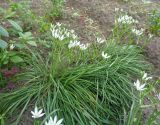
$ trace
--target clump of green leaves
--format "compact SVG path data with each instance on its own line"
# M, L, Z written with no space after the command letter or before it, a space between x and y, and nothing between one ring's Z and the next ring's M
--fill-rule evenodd
M51 0L52 4L51 12L50 17L53 18L57 18L62 17L62 13L65 1L66 0Z
M160 35L160 11L156 10L155 10L150 14L149 19L149 27L152 33L156 35Z

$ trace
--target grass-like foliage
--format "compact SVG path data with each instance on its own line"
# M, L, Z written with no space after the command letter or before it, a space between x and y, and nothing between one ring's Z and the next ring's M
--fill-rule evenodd
M10 93L6 93L0 94L0 114L4 116L13 116L17 110L17 109L22 108L21 112L16 122L17 125L20 119L20 118L29 105L33 103L39 106L43 106L47 117L52 116L55 110L58 116L64 118L64 125L89 125L118 124L120 117L124 112L124 108L127 112L129 110L132 104L132 99L137 97L133 92L133 83L132 79L140 76L141 71L145 70L148 66L144 60L141 49L139 47L132 45L119 45L112 39L103 44L94 43L85 50L81 50L77 47L69 49L68 46L67 40L60 41L54 38L50 51L34 50L28 49L28 57L26 60L28 66L24 68L24 73L18 75L17 78L18 81L23 81L24 86ZM106 59L101 56L102 50L110 55L110 58Z

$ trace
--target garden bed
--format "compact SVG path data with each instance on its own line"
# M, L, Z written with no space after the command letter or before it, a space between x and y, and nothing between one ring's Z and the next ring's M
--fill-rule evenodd
M3 125L13 123L17 125L38 125L43 124L47 125L48 120L52 121L49 117L56 118L57 114L58 119L63 118L63 125L101 125L105 124L109 125L123 125L142 124L155 125L160 123L159 118L159 102L160 98L159 89L160 57L160 43L159 30L151 28L150 22L148 14L159 8L159 2L155 0L150 3L145 3L141 1L131 1L125 2L122 0L93 0L89 1L85 0L68 0L64 4L62 0L43 1L39 0L28 1L24 4L17 1L11 3L0 0L0 7L4 7L6 11L0 13L2 29L2 38L0 35L0 40L3 40L1 46L0 66L1 66L0 82L3 83L0 89L0 123ZM34 113L30 113L36 106L44 112L43 117L39 119ZM128 22L124 21L124 18L129 18ZM148 72L153 78L148 75L144 72ZM155 27L159 24L151 24Z

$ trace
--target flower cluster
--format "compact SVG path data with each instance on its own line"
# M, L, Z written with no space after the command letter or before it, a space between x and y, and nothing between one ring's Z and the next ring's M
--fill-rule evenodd
M89 46L88 42L87 44L84 44L79 41L75 40L76 41L73 40L72 39L68 45L69 50L70 49L76 47L78 47L82 50L86 50Z
M75 34L74 30L69 30L63 27L62 28L62 24L58 23L55 25L51 25L51 28L52 36L57 39L61 41L62 41L67 38L71 39L70 40L69 45L68 43L68 48L70 49L75 47L79 47L81 50L85 50L87 49L89 45L88 43L86 44L84 44L79 41L78 40L78 36L76 35Z
M62 41L67 38L76 39L77 39L77 35L75 35L74 30L69 30L63 27L62 24L58 23L55 24L57 25L51 25L51 28L52 36L57 39L61 41Z
M135 35L140 36L143 34L144 29L140 28L142 29L138 30L134 28L133 27L132 31Z
M38 109L36 105L34 111L32 111L31 110L32 118L36 119L40 118L46 114L41 112L43 112L43 109L38 110ZM58 120L57 117L58 116L55 116L53 121L52 117L50 117L48 123L46 120L45 125L62 125L62 123L63 119Z
M138 21L134 19L133 18L133 17L126 15L122 16L121 16L117 19L118 23L125 24L139 23L138 22Z

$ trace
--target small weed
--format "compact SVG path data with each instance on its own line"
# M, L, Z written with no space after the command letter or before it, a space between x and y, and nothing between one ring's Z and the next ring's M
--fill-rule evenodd
M64 6L65 0L51 0L52 4L51 12L49 13L51 13L50 16L52 18L58 18L62 17L63 8Z
M160 35L160 11L156 10L155 10L150 14L149 19L149 27L152 33L156 35Z

